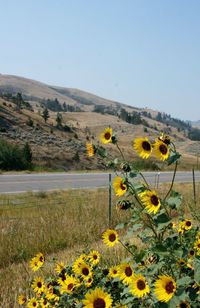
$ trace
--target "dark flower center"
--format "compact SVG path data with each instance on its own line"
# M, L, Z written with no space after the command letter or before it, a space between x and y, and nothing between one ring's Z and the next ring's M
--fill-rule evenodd
M117 270L113 270L113 274L117 274Z
M148 151L152 150L151 149L151 146L149 142L148 141L144 141L143 140L142 145L143 150Z
M164 155L168 154L167 153L167 146L163 144L162 143L159 147L160 152Z
M137 285L138 289L140 290L144 290L146 286L145 282L142 280L138 280Z
M159 204L159 200L157 196L156 195L152 195L151 198L151 202L154 206L158 206Z
M93 305L94 308L105 308L106 307L106 303L105 303L104 299L100 298L98 298L94 300Z
M90 273L89 272L88 267L87 269L86 267L82 269L82 274L86 276Z
M93 255L93 259L96 260L98 258L97 255Z
M130 277L131 276L133 272L131 268L130 267L126 267L125 270L125 272L126 276Z
M169 294L174 292L175 286L174 286L172 281L171 281L167 283L165 287L166 292Z
M189 227L191 226L191 222L190 221L186 221L186 226Z
M122 183L121 182L120 187L122 190L126 190L126 186Z
M192 256L195 254L194 250L190 250L189 254Z
M72 284L71 282L67 287L68 290L72 290L74 286L73 282Z
M40 262L44 262L44 257L42 256L40 256L39 260Z
M38 282L37 285L38 288L41 288L42 287L42 283L40 282Z
M185 303L181 303L180 306L180 308L187 308L189 306Z
M200 248L200 243L196 246L199 248Z
M34 302L32 303L35 308L37 305L37 304L38 303Z
M111 136L110 132L106 132L104 135L105 139L108 140L112 137Z
M109 240L110 242L114 242L116 239L116 235L113 233L109 235Z

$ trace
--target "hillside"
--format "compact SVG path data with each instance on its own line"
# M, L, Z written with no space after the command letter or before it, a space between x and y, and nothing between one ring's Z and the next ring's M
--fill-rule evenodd
M131 145L132 140L136 137L146 135L152 139L158 136L160 132L164 132L168 133L176 144L178 149L183 156L182 168L186 169L198 164L198 156L200 152L200 142L188 139L186 133L187 125L181 121L174 119L167 115L163 115L150 109L141 109L124 105L117 102L110 101L80 90L58 87L49 86L39 82L24 78L14 76L0 75L0 137L17 144L24 145L26 141L29 143L33 152L34 162L38 165L44 165L57 168L61 167L66 170L77 169L95 169L104 168L100 160L87 158L85 154L85 147L86 137L97 143L99 135L103 128L109 125L113 127L119 137L122 148L128 159L133 159L137 158ZM50 107L49 112L49 118L46 124L41 115L45 107ZM21 93L23 98L21 107L19 109L16 98L17 93ZM56 118L58 113L62 115L62 127L57 127ZM115 152L113 145L109 145L111 152Z

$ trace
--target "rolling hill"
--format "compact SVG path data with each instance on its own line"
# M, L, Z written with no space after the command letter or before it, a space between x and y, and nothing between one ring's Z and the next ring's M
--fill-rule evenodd
M98 169L103 167L102 162L97 159L90 159L85 156L85 143L88 138L96 143L102 129L110 125L118 135L122 148L128 159L137 159L130 142L136 137L145 135L151 138L155 138L162 132L170 134L184 158L182 168L190 167L197 164L198 156L200 152L200 142L192 140L188 138L190 132L192 128L189 124L156 111L134 107L108 100L80 90L49 85L36 81L22 77L0 74L0 137L14 143L22 145L28 142L33 152L34 162L38 165L44 165L57 168L60 167L67 170L74 169ZM41 115L46 107L49 111L49 118L46 123ZM58 127L56 119L58 114L62 116L62 125ZM19 108L17 96L20 92L22 100ZM116 151L113 145L109 145L112 153Z

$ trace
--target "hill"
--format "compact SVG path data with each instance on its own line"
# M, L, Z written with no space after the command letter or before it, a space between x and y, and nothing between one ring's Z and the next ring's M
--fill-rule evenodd
M37 165L44 165L57 168L60 167L67 170L74 169L96 169L103 168L102 162L96 159L92 160L86 157L85 152L85 143L88 138L98 143L98 137L103 128L109 125L113 127L119 137L122 147L128 158L137 159L131 145L131 141L136 137L145 135L151 138L157 137L160 132L168 133L173 139L184 158L184 163L182 167L187 168L186 165L198 165L198 156L200 152L200 142L191 140L187 137L192 128L189 124L178 119L174 119L169 115L148 109L141 109L114 102L80 90L46 85L40 82L16 76L0 75L0 138L3 138L13 143L17 143L23 146L27 141L32 148L34 161ZM49 118L46 123L42 117L43 110L47 107L49 111ZM58 115L61 115L62 125L58 127L56 119ZM111 152L116 150L110 145Z

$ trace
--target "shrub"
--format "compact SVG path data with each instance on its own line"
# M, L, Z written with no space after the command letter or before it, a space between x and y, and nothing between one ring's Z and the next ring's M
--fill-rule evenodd
M16 145L11 144L7 142L4 140L0 140L0 169L5 170L22 170L27 169L30 165L30 152L28 156L27 147L23 149Z

